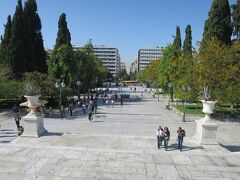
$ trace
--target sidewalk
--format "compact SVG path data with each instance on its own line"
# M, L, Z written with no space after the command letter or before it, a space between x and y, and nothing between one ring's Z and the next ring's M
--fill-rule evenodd
M238 135L240 128L239 124L224 122L219 122L218 141L223 145L207 146L200 146L195 144L191 138L195 132L195 125L194 118L190 117L187 122L182 122L181 117L172 111L166 110L164 99L157 103L157 98L153 99L151 95L144 93L143 100L139 102L128 102L123 105L107 106L100 106L92 122L88 121L87 117L81 116L70 118L45 118L45 127L49 133L39 138L29 138L19 137L10 143L0 145L0 163L6 165L0 168L0 178L3 179L92 179L133 180L150 180L165 179L169 180L188 179L217 179L221 180L234 179L240 179L240 150L238 149L240 142ZM170 127L171 137L169 151L165 151L162 147L159 151L157 145L155 131L159 125ZM176 149L176 131L179 126L183 127L186 131L183 153ZM141 91L134 94L141 95ZM125 94L129 89L125 88Z

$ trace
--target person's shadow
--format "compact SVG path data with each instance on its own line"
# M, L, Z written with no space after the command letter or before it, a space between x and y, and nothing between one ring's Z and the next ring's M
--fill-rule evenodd
M192 147L183 145L182 147L182 151L189 151L199 149L203 149L203 147L202 146L198 146ZM168 151L172 151L179 150L178 145L178 143L173 143L175 144L170 144L168 147ZM164 148L164 145L163 146Z

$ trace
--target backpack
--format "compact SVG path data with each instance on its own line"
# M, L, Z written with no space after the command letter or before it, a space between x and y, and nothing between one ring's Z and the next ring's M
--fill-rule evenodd
M181 130L181 132L180 132L183 137L185 137L185 130Z

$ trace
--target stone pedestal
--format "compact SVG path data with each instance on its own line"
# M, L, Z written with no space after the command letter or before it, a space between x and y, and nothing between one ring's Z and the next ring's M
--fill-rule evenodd
M204 145L215 145L219 143L216 140L217 131L218 125L216 124L212 121L205 121L204 118L203 119L197 120L196 121L196 133L194 137L195 141L199 144Z
M39 137L43 135L43 134L47 132L47 131L44 127L44 119L42 115L40 114L28 114L28 115L22 118L21 120L23 121L24 131L22 135L20 136L29 137Z

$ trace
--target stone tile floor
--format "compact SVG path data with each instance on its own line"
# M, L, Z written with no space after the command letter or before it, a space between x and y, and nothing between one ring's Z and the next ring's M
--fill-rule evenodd
M116 105L113 107L101 107L91 123L84 116L78 117L59 119L49 118L45 119L45 126L49 133L40 138L12 137L13 142L0 144L0 179L89 179L119 180L117 179L130 180L153 180L161 179L172 180L185 179L208 180L212 179L217 180L236 180L240 179L240 150L238 150L240 143L240 139L238 135L240 128L239 123L219 122L218 141L223 145L207 146L199 146L192 140L195 130L195 124L193 120L199 117L186 117L188 118L186 123L181 122L181 117L171 111L165 110L166 98L161 98L159 103L148 94L144 94L143 101L136 103L126 103L122 106ZM155 131L158 125L168 126L171 132L171 137L169 150L157 149ZM176 130L180 125L187 131L187 136L184 141L184 151L182 152L176 149ZM10 134L14 134L12 123L4 119L0 130L10 129Z

